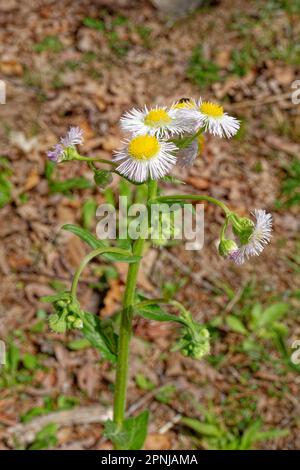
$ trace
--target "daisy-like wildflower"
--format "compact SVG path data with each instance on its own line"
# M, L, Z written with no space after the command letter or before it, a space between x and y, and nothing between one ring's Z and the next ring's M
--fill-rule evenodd
M178 149L173 143L164 141L153 135L146 134L142 135L137 135L125 142L124 147L116 152L115 153L113 160L122 162L116 169L119 173L131 180L140 183L145 181L149 178L153 179L157 179L161 178L167 174L176 162L176 158L173 153Z
M272 229L272 215L268 213L264 210L259 209L255 209L252 213L256 220L251 234L249 237L247 242L238 246L236 244L233 240L227 240L224 242L233 242L227 246L226 254L225 251L222 255L230 259L239 265L243 264L246 260L253 256L259 256L267 244L270 242ZM220 252L220 245L219 250Z
M75 145L82 144L83 142L83 131L81 128L77 127L71 127L65 136L61 138L61 144L65 147L73 146Z
M123 115L120 120L120 124L122 129L135 135L143 135L145 134L154 135L160 138L166 137L166 138L177 135L181 135L190 130L189 122L178 114L177 110L173 108L161 107L158 106L149 110L146 106L143 110L134 108Z
M177 156L177 162L180 167L185 168L190 168L193 164L198 155L202 153L204 145L204 137L201 133L199 136L194 139L191 143L191 144L184 148L182 148L178 151Z
M60 143L56 144L53 149L47 152L48 159L56 163L60 163L64 158L64 153L67 148L83 143L83 130L78 127L70 127L70 128L66 135L60 139Z
M221 138L225 137L229 138L236 134L240 126L239 120L227 114L221 105L208 101L203 101L200 99L197 103L191 102L194 105L190 107L183 107L179 113L183 119L185 118L194 121L195 131L197 131L202 128L206 131Z

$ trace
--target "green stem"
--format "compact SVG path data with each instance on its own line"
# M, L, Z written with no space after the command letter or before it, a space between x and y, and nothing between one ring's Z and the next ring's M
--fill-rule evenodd
M92 251L85 256L82 260L74 275L71 288L71 294L73 298L76 298L76 293L79 280L81 274L84 269L89 262L95 257L105 253L115 253L126 256L131 256L131 253L126 250L120 249L122 248L110 247L101 247Z
M96 157L84 157L78 154L75 158L74 156L74 160L88 162L97 162L107 164L114 167L118 166L118 164L110 160L100 158Z
M214 204L221 208L225 213L228 218L231 213L231 212L229 208L222 202L212 197L204 195L172 195L168 196L165 196L157 197L152 200L151 201L152 205L154 203L168 203L174 201L182 200L201 201L206 201Z
M114 421L119 429L121 429L125 418L127 384L128 378L129 354L129 347L132 329L133 306L135 298L135 293L138 271L139 271L140 261L138 261L129 265L128 273L123 301L123 306L121 318L119 337L118 355L116 373L116 378L114 400ZM143 237L136 240L133 250L133 255L142 257L145 241ZM157 185L156 181L150 180L148 183L148 201L156 197ZM144 221L148 224L150 222Z

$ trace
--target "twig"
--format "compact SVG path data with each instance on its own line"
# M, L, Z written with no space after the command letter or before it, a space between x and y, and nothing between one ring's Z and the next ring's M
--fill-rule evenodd
M55 423L63 427L81 424L85 424L102 423L108 419L112 419L112 408L105 408L99 405L92 406L80 407L70 410L53 412L44 416L39 417L26 424L18 424L7 429L7 439L9 445L14 446L15 441L19 442L22 444L28 444L34 441L36 433L40 431L44 426L50 423Z
M255 100L248 100L237 103L234 103L230 105L230 109L235 109L247 107L253 107L262 106L280 101L282 101L288 98L292 99L291 98L291 92L288 92L280 94L274 96L274 95L267 96L267 97Z
M224 310L224 313L229 313L240 299L242 294L244 290L245 285L241 285L243 286L240 286L232 300L228 303Z
M172 427L180 421L182 417L182 415L178 413L168 422L163 425L158 431L159 434L164 434L169 431Z

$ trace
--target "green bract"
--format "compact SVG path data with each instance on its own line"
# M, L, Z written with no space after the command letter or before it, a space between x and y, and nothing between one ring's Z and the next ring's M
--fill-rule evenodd
M238 248L237 243L236 245L235 241L228 239L225 239L221 240L218 248L219 252L220 255L226 258L231 253Z
M249 219L245 217L238 217L238 216L234 214L235 215L231 218L233 230L234 234L239 238L241 244L247 244L253 232L254 226L254 222Z

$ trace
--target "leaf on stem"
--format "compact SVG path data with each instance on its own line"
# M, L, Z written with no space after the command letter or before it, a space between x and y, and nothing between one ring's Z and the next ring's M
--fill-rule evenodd
M185 324L185 323L181 318L169 313L165 312L159 305L155 304L145 304L141 303L136 305L135 308L136 313L141 316L147 319L157 321L162 321L160 322L167 321L171 321L176 322L181 324Z
M101 247L110 249L105 241L99 240L87 230L81 227L77 226L73 224L67 224L62 227L63 230L66 230L74 234L86 243L93 249L101 248ZM114 253L104 253L101 255L110 261L117 262L133 263L140 260L140 257L134 256L129 253L128 256L122 254Z
M147 429L148 425L149 413L147 409L140 414L134 417L126 418L120 431L117 426L113 421L109 420L105 423L105 436L112 441L115 446L118 450L139 450L142 448L147 435Z
M95 315L84 311L83 326L83 333L86 339L90 342L92 346L96 347L102 354L104 358L111 361L115 364L117 357L117 349L118 337L114 332L112 323L109 319L102 321Z

